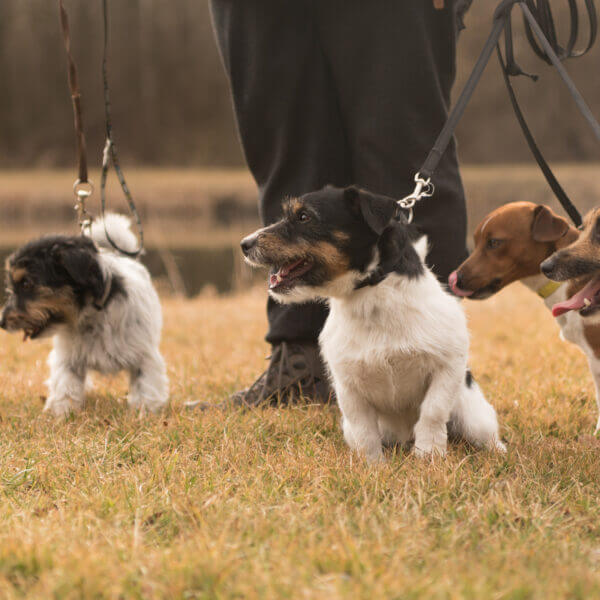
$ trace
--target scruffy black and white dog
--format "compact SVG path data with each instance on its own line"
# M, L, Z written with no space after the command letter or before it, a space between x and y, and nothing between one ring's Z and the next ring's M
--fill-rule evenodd
M90 237L78 236L47 236L24 245L9 257L6 264L8 299L1 316L0 326L8 331L24 330L24 340L53 336L53 348L49 356L50 376L48 381L49 393L44 409L59 417L83 408L86 374L91 370L109 374L125 370L130 374L130 390L128 402L131 407L156 411L168 402L168 380L164 361L159 350L162 321L161 305L147 270L141 263L112 250L105 234L104 224L100 219L92 224ZM105 217L106 227L111 239L125 251L136 250L136 239L130 228L130 220L122 215L110 214Z
M321 350L330 371L343 419L344 436L350 447L361 452L372 462L383 459L382 445L414 442L415 453L420 456L446 452L448 430L478 446L505 451L499 438L496 414L467 370L469 342L465 316L457 300L445 292L435 277L423 263L427 241L405 222L396 221L397 203L389 198L375 195L354 187L343 189L327 187L322 190L286 201L282 220L247 237L240 243L246 259L251 265L271 267L269 286L271 296L280 302L304 302L318 298L329 299L330 312L320 337Z

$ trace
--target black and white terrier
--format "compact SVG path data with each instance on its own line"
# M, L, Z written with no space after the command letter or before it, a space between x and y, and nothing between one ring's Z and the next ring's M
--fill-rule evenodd
M58 416L82 409L86 376L89 370L112 374L126 369L130 376L129 406L155 412L168 402L168 381L165 364L159 350L162 322L161 306L147 269L139 262L113 251L106 237L104 222L99 220L92 223L90 236L47 236L24 245L10 256L5 264L8 298L0 319L0 326L10 332L23 330L25 340L53 336L53 348L49 356L50 377L47 382L49 393L44 409ZM136 239L130 228L130 220L122 215L110 214L105 217L106 229L111 239L121 248L133 252L136 247Z
M487 401L467 369L469 339L465 316L457 300L447 293L424 263L427 243L405 220L394 220L398 209L395 200L352 187L344 189L327 187L322 190L286 201L282 220L247 237L240 243L246 259L252 266L270 266L269 292L278 302L289 303L328 299L330 312L319 339L322 353L329 368L343 418L344 437L351 448L361 452L372 462L383 459L382 445L414 443L414 451L419 456L446 452L448 431L478 446L505 451L499 436L495 410Z

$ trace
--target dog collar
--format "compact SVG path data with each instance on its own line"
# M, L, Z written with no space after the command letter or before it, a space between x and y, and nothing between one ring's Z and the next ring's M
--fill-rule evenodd
M562 282L549 281L537 290L537 294L543 299L547 298L555 292L558 288L562 286Z

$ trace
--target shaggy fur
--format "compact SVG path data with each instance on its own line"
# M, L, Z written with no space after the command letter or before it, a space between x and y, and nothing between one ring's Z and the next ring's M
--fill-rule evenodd
M349 446L374 462L383 459L382 445L414 442L415 453L420 456L446 452L448 429L476 445L502 450L495 412L467 371L468 335L465 317L457 301L444 291L433 274L423 264L427 241L404 222L393 221L398 206L394 200L354 188L340 189L328 187L286 203L282 220L243 239L242 246L246 259L251 265L272 267L270 278L270 293L278 302L303 302L319 298L329 300L330 312L320 337L321 350L330 371L343 419L344 436Z
M83 408L86 374L91 370L109 374L125 370L130 374L129 406L155 411L166 405L168 398L168 382L165 364L159 350L162 321L161 306L147 270L141 263L114 252L107 242L103 221L95 221L91 230L91 237L48 236L31 242L16 251L7 261L6 276L9 296L0 321L0 326L8 331L23 330L25 340L53 336L53 348L49 356L50 376L48 381L49 393L44 409L58 416ZM136 241L127 218L120 215L106 215L106 227L112 240L125 250L136 250Z

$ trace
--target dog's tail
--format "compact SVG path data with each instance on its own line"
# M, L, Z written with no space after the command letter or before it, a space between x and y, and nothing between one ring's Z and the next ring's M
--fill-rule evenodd
M488 403L481 390L468 369L459 399L452 412L449 427L449 434L461 437L476 446L505 452L505 447L499 437L497 417L495 409Z
M138 246L137 238L131 230L131 221L127 216L114 213L106 213L103 219L98 219L93 221L91 227L91 237L96 244L101 248L117 252L106 236L106 232L117 247L128 252L135 252Z

